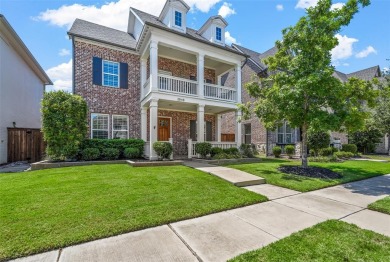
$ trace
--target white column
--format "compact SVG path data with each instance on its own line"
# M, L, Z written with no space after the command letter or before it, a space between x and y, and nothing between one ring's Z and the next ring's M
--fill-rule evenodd
M173 148L173 138L169 138L169 142L172 146ZM173 160L173 151L170 156L170 160Z
M197 115L197 142L204 142L205 126L204 118L205 114L204 115L205 105L198 104Z
M150 89L151 91L155 91L158 90L158 42L152 40L150 44Z
M147 139L147 108L143 107L141 107L141 139L145 141L146 143Z
M237 110L236 113L236 131L235 138L237 145L238 149L241 146L242 142L242 126L241 121L239 121L241 117L241 113L242 114L240 110Z
M237 64L236 67L236 83L237 99L237 103L242 103L241 98L242 81L241 78L242 77L241 72L241 64Z
M157 133L158 131L158 100L151 100L150 105L150 152L150 160L157 160L158 158L156 153L153 148L153 145L156 141L157 143L158 137Z
M193 151L192 147L193 145L192 143L192 139L188 139L188 159L192 159L192 149Z
M141 87L140 85L141 91L141 100L147 93L145 89L144 91L144 86L147 80L147 60L143 58L141 58Z
M199 97L203 98L204 96L204 54L200 54L200 52L197 57L197 71L198 89L198 93Z
M216 116L217 120L216 127L216 134L217 142L221 142L221 136L222 120L222 116L223 115L219 114L217 115Z

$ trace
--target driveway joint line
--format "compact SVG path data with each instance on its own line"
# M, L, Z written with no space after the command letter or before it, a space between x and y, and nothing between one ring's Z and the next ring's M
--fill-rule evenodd
M173 228L171 224L168 224L168 226L173 232L180 240L188 249L197 259L200 262L204 262L201 258L191 247L177 231Z
M314 216L318 218L329 220L328 218L325 218L321 216L307 212L307 211L299 209L295 207L290 206L283 203L275 202L272 200L271 201L273 202L284 206L290 208L294 209L294 210L302 212L307 214L310 215Z
M337 219L340 220L344 219L350 216L361 212L365 210L368 210L368 208L363 208L363 209L356 211L345 216L340 218L341 219Z
M317 197L319 197L330 200L344 204L345 204L356 207L364 209L365 208L367 207L361 206L360 206L353 204L347 203L340 200L330 198L325 196L314 194ZM319 190L314 190L316 191L310 191L306 193L310 193L318 191Z

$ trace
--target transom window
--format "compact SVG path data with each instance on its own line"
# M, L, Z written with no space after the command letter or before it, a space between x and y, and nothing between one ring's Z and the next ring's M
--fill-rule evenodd
M91 114L91 125L92 129L91 136L94 139L108 139L109 137L109 115L101 114Z
M106 86L118 88L119 86L119 63L110 61L103 60L103 85Z
M182 13L178 11L175 11L175 25L179 27L182 27Z
M284 122L284 124L278 127L278 143L281 144L291 144L295 142L294 139L293 130L290 125L286 122Z
M128 137L128 116L118 115L113 115L112 126L112 138L115 139L127 139Z
M222 41L222 29L220 27L216 27L216 40L218 41Z

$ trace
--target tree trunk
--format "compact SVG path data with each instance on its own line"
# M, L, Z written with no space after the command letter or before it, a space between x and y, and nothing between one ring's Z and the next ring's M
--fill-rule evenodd
M307 132L307 126L305 125L303 125L302 130L302 166L303 168L307 168L308 167L307 150L307 143L308 139Z
M390 133L387 134L388 138L388 154L390 157Z

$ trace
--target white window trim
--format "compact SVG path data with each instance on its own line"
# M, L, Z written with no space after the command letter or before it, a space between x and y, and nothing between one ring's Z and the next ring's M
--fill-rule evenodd
M224 31L221 27L217 26L215 28L215 38L216 42L221 43L223 42L223 32L224 34L223 30ZM221 38L220 41L217 37L217 31L218 27L221 31Z
M287 127L288 123L289 122L284 121L283 124L283 129L282 133L279 132L279 128L278 127L276 131L277 133L277 143L280 144L292 144L296 143L296 139L294 135L294 133L296 130L290 126L291 132L289 133L286 132ZM291 136L291 142L289 143L286 142L287 138L286 140L288 134L292 135ZM283 136L283 141L279 141L279 134L282 134Z
M127 139L129 139L129 116L127 115L112 115L111 120L112 120L111 123L112 123L111 130L112 131L111 134L112 139L114 139L114 131L119 131L124 132L122 131L127 131ZM114 118L115 116L124 117L128 118L127 119L127 130L114 130Z
M183 11L177 9L173 9L173 20L172 25L173 27L182 31L184 31L185 24L184 21L184 16L185 16ZM181 26L176 25L176 12L182 13L181 14Z
M104 60L103 58L102 63L102 86L114 88L120 88L120 63L118 62L108 60ZM106 62L118 64L118 84L117 86L105 85L104 82L104 76L105 74L109 75L113 75L116 76L116 74L106 73L104 71L104 62Z
M91 139L95 139L93 137L93 132L94 130L101 131L107 131L103 129L94 129L93 127L93 123L92 116L94 115L98 115L107 116L108 118L108 127L107 132L108 136L107 139L110 139L110 131L109 133L110 125L110 119L109 114L93 113L91 113L90 118L91 119L90 124L91 122L90 126L91 132L90 130L90 135Z

